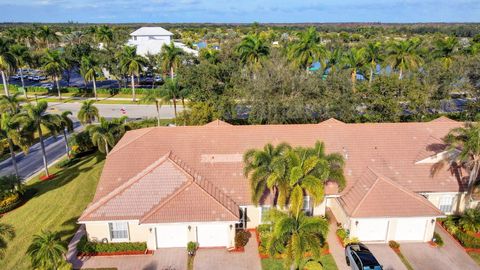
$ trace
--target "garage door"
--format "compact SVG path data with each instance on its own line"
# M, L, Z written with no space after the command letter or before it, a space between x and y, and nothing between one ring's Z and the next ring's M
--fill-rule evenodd
M156 227L156 234L157 248L180 247L186 247L188 240L187 230L187 226L183 225L162 225Z
M395 240L400 241L423 241L425 236L425 232L428 219L398 219L397 222L396 227Z
M356 235L360 241L386 241L388 226L388 219L362 219L358 221L357 225L353 224L353 226L357 226L356 229Z
M211 225L201 225L197 226L197 234L198 242L200 247L221 247L228 246L229 242L229 226L225 224L213 224Z

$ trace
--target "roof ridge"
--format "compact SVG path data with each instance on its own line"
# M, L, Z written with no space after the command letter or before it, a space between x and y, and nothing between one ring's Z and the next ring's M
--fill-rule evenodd
M212 194L204 187L199 182L194 180L194 183L199 187L207 194L219 204L229 211L230 212L236 217L238 217L238 213L235 213L232 209L231 210L229 205L227 205L214 195ZM215 186L214 184L209 181L205 179L200 180L209 184L213 187L215 191L217 191L222 194L227 201L228 199L228 203L230 203L239 208L238 204L226 194Z
M147 131L140 135L134 138L130 141L123 145L118 146L119 147L114 147L109 153L109 155L111 155L119 151L119 150L124 148L132 143L136 141L147 134L155 130L155 127L150 127L148 128L144 128L148 130ZM131 132L135 130L129 130L131 131L126 131L128 132L126 133ZM139 129L135 131L138 131L142 130L143 129ZM123 138L124 138L126 134L122 137ZM120 139L119 143L121 141ZM118 143L116 144L118 145Z
M141 179L147 174L162 164L167 160L169 153L164 155L157 160L139 173L128 180L97 201L87 207L81 216L80 219L90 214L109 201L121 192L132 185L137 182Z

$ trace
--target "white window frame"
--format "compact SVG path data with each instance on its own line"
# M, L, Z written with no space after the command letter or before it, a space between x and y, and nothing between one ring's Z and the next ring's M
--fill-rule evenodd
M453 209L454 196L452 195L444 195L440 197L439 202L438 208L443 212L446 213L451 213Z
M124 221L126 222L121 221L121 222L108 222L110 241L113 242L122 242L129 241L129 229L128 222ZM126 237L114 237L114 233L118 231L119 232L127 231L126 232ZM124 228L119 228L117 227L121 227L124 226Z

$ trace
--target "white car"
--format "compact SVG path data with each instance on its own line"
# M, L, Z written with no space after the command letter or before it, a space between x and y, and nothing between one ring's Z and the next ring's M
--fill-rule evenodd
M52 83L43 83L45 84L41 84L40 87L46 88L50 90L52 90L54 86Z

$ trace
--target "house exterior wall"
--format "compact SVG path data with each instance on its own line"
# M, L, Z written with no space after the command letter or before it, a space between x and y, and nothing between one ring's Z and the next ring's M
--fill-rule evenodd
M160 40L164 41L168 43L171 41L171 37L169 36L163 36L157 35L159 36L132 36L131 40L136 41L140 41L156 40Z
M465 201L466 193L460 192L447 192L445 193L420 193L424 196L435 206L440 209L440 201L442 197L447 196L453 196L452 211L453 212L447 212L444 214L451 214L462 213L465 209Z
M350 220L340 204L338 200L338 198L329 198L327 204L335 217L336 220L343 225L344 228L348 228L349 222Z
M325 216L326 206L327 198L325 198L322 203L321 203L313 208L313 215L316 216Z
M244 207L247 209L247 228L250 229L256 228L256 227L262 223L261 220L261 207L259 206L249 205Z

